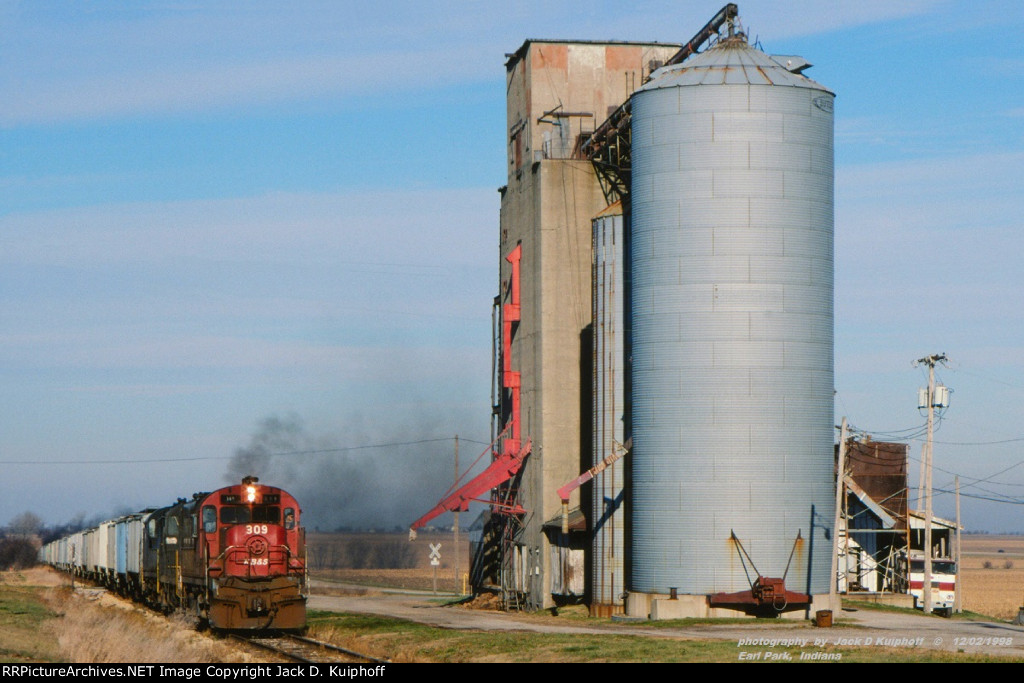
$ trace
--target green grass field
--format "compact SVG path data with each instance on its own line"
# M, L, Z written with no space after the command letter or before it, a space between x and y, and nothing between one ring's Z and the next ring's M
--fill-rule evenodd
M48 608L43 598L44 587L21 584L25 577L18 572L5 572L0 580L0 662L7 663L36 662L50 662L59 661L58 648L54 637L43 626L57 616Z

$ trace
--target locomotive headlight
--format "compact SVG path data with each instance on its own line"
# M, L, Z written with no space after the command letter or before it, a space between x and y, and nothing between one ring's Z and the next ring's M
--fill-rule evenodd
M256 498L256 487L251 485L246 487L246 498L247 502L251 503L255 502Z

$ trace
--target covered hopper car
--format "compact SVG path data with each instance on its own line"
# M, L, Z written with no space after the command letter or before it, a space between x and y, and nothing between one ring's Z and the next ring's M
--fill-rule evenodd
M81 577L95 581L164 612L183 611L208 623L211 628L228 630L301 629L305 627L306 571L304 530L300 524L300 509L294 497L279 488L259 484L255 477L246 477L240 484L178 500L174 505L127 515L53 541L40 550L41 561Z

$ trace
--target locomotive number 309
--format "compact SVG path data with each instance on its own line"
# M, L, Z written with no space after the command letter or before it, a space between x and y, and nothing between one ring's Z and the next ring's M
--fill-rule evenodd
M264 524L263 525L257 524L247 524L245 528L248 535L255 534L266 534L268 531L268 525Z

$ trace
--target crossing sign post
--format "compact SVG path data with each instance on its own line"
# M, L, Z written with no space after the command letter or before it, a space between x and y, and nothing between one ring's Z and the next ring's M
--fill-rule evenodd
M433 592L437 594L437 568L440 564L440 557L441 559L440 550L442 545L439 541L437 544L430 543L430 563L433 568Z

